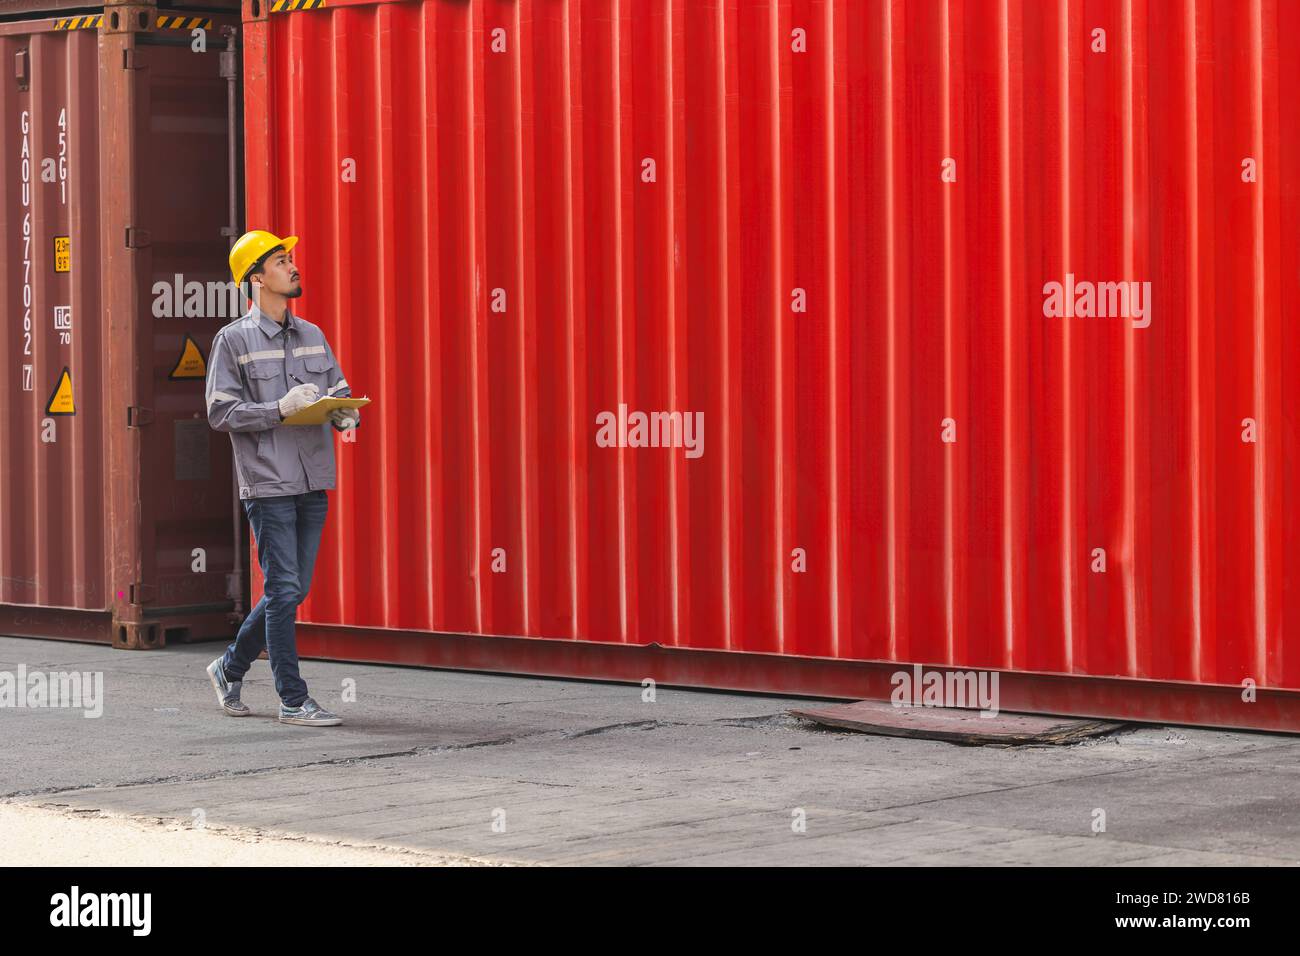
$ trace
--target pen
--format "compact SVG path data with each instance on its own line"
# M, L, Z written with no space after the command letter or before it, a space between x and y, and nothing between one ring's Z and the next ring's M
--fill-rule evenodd
M301 384L307 384L300 379L292 373L288 373L290 377ZM338 425L333 425L337 429Z
M292 378L300 384L309 384L302 380L292 373L288 373L291 378Z

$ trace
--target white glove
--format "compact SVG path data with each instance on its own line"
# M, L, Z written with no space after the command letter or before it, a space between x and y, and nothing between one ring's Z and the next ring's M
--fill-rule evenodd
M314 403L319 398L319 387L313 383L307 383L296 386L288 391L278 402L279 408L282 418L287 418Z
M350 428L355 428L359 424L360 414L359 409L335 408L328 414L334 428L339 431L345 431Z

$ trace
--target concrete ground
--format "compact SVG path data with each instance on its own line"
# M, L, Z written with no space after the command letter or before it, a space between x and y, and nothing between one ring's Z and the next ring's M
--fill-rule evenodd
M1143 726L1068 747L979 748L823 729L783 714L806 699L659 689L655 702L642 701L642 687L305 660L302 670L317 701L345 717L341 728L304 728L278 724L268 664L257 662L243 694L255 715L237 720L221 714L203 668L222 650L219 645L179 646L160 652L123 652L96 645L0 638L0 670L103 672L103 716L87 719L79 709L0 708L0 864L53 864L107 861L298 862L293 853L312 852L314 862L415 864L776 865L843 864L1263 865L1300 863L1300 737ZM355 686L355 702L343 702L343 687Z

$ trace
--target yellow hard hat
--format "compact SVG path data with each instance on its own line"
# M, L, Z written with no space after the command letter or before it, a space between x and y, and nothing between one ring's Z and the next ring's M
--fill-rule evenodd
M232 247L229 256L229 261L233 278L236 284L240 284L254 264L269 251L281 245L287 253L296 245L299 237L291 236L281 239L271 233L261 230L252 230L241 236Z

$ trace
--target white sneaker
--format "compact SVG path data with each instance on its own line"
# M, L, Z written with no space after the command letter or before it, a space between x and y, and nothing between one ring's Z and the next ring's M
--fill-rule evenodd
M248 716L251 712L250 708L240 700L242 681L229 682L226 678L222 665L222 659L220 657L207 666L207 673L216 692L219 703L227 715L237 717Z
M281 703L279 711L279 722L309 726L334 726L342 723L341 718L336 715L321 708L312 698L308 697L304 700L303 704L296 708L290 708Z

